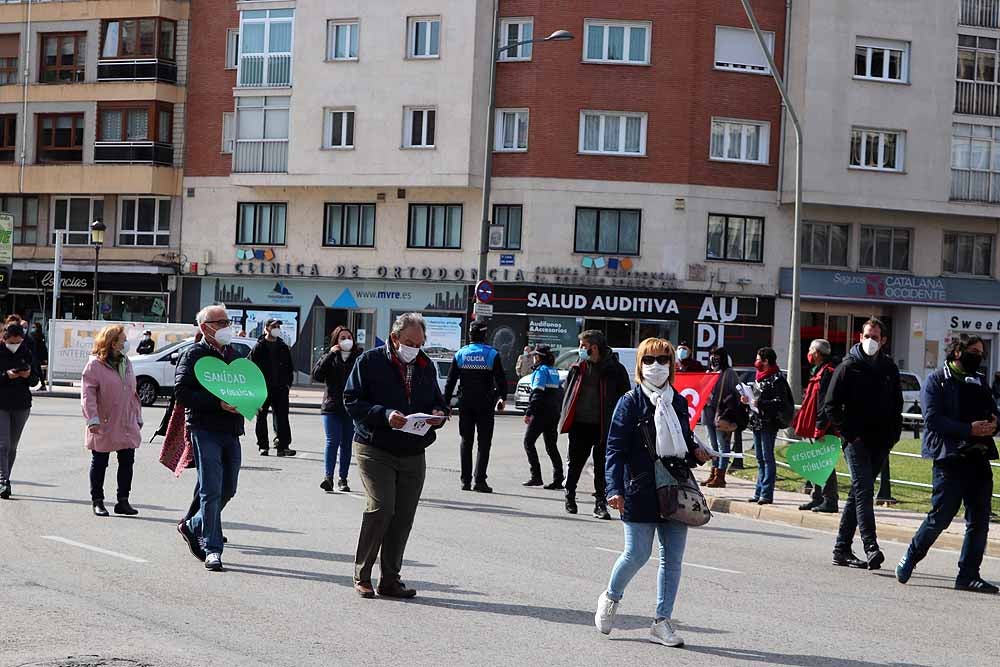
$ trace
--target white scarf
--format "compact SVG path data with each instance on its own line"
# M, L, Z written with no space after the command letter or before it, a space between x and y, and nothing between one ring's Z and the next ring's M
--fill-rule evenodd
M654 405L654 422L656 434L656 452L658 456L663 457L684 458L689 452L677 414L672 405L674 390L668 382L663 388L656 387L645 381L640 385L643 392Z

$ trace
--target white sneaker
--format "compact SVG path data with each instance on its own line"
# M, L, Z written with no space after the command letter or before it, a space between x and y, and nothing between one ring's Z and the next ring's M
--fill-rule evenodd
M649 639L651 642L658 643L671 647L681 647L685 644L683 638L677 633L672 621L668 618L652 624Z
M595 625L600 632L606 635L610 634L612 629L613 621L620 603L612 600L608 597L606 592L602 592L598 600L597 609L595 615Z
M206 556L204 565L207 570L214 571L223 571L223 566L220 553L208 553Z

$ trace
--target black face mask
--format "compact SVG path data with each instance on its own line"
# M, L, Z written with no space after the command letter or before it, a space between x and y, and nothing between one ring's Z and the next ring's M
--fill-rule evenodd
M978 354L978 353L966 351L961 354L960 359L960 364L967 373L975 373L981 366L983 359L982 355Z

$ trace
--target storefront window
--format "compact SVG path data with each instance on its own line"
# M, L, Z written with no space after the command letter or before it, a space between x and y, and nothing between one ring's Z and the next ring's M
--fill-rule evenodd
M168 317L166 295L138 295L106 293L100 295L100 319L112 321L168 322Z

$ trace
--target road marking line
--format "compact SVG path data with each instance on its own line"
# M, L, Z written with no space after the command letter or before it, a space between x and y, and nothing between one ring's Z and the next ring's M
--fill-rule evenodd
M137 563L147 563L150 561L121 553L82 543L57 536L41 536L42 539L53 541L73 546L94 552L118 558Z
M699 564L684 561L682 565L689 567L739 575L744 573L738 571ZM610 549L599 547L593 547L597 550L609 553L619 554L623 551L620 549Z

